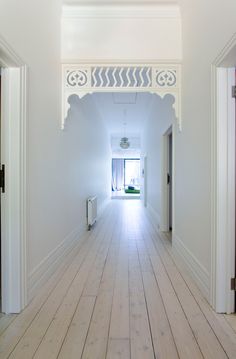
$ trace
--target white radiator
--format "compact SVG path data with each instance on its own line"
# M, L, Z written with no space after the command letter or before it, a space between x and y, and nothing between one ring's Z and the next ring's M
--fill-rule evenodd
M94 224L97 218L97 198L96 196L87 199L87 218L88 230L90 230L92 225Z

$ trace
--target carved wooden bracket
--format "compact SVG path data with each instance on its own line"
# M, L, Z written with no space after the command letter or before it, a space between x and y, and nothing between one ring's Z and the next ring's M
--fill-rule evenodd
M181 132L180 87L180 65L165 65L161 64L155 65L140 64L136 65L118 65L110 64L100 65L95 64L91 65L81 64L66 65L66 64L62 66L63 92L63 97L62 102L63 106L62 115L62 129L64 129L69 107L68 99L70 95L75 94L81 98L86 95L96 92L147 92L154 93L163 98L166 94L170 94L174 96L175 100L174 106L179 129Z

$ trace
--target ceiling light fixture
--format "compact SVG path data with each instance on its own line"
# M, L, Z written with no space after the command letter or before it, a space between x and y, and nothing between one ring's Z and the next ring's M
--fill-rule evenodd
M128 138L126 137L125 130L126 126L126 122L124 122L124 137L121 138L120 143L120 147L123 149L128 149L130 147L130 143ZM124 114L126 115L126 113L124 110Z
M120 141L120 147L123 149L128 149L130 146L130 144L127 137L122 137Z

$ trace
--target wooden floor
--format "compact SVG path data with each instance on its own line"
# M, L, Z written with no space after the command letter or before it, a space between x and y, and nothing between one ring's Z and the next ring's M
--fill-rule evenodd
M91 232L87 233L61 266L36 297L20 315L0 318L0 358L28 359L32 358L43 359L57 358L62 359L78 358L87 359L115 359L119 358L146 359L160 358L171 359L181 358L188 359L209 358L213 359L236 358L236 324L234 316L219 315L213 312L191 279L181 266L178 258L174 258L169 240L164 237L160 238L151 219L138 201L113 201Z

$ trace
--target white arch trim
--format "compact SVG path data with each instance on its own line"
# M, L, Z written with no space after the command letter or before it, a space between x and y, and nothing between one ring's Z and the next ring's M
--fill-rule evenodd
M62 64L62 77L63 83L62 90L62 122L61 126L64 130L69 106L68 99L70 95L75 94L80 98L95 92L148 92L156 94L163 98L165 95L170 94L175 98L175 102L174 106L179 130L181 131L182 127L181 118L181 69L179 64L146 64L142 63L136 64L119 64L115 63L97 64Z

